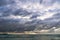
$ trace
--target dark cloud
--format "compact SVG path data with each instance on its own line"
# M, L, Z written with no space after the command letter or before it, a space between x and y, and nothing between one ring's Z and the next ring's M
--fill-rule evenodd
M58 26L59 27L60 24L60 7L57 6L58 5L60 6L59 4L60 0L34 0L34 1L30 0L28 2L27 0L0 0L0 31L30 31L30 30L34 30L37 26L39 29L45 29L46 28L47 29L54 27L54 26L57 27ZM51 13L49 14L50 15L50 14L56 13L50 17L50 16L46 16L46 15L48 15L47 13ZM41 17L38 20L37 17ZM56 7L55 4L57 1L58 3L56 4ZM47 17L44 19L45 16ZM34 7L31 7L33 5ZM42 8L39 7L42 6ZM31 3L30 5L29 3ZM38 3L38 5L36 3ZM41 18L43 18L43 20ZM46 6L48 6L46 7ZM34 10L34 9L36 9ZM41 26L41 25L43 25ZM29 4L29 5L28 4ZM36 5L35 4L36 4ZM25 5L25 6L24 5ZM27 7L26 7L27 6ZM54 7L54 8L53 8ZM34 12L33 11L34 11Z
M14 4L16 2L13 0L0 0L0 6L6 6L4 5Z
M33 14L25 10L21 9L18 9L16 10L11 14L15 15L26 16L31 14Z
M41 15L37 14L34 13L30 18L31 19L37 18L37 17Z

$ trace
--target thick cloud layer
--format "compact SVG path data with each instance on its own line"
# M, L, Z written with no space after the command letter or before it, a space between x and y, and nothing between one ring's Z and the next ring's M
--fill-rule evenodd
M60 22L60 0L0 0L0 26L2 28L1 31L4 31L5 29L7 30L10 31L11 29L12 31L16 30L15 31L18 31L19 29L18 28L22 29L20 31L22 31L22 30L34 30L34 27L36 29L35 27L39 27L40 29L45 29L46 28L48 29L48 28L51 28L55 26L58 27L56 26L58 22L59 23ZM41 27L39 27L40 25ZM12 30L14 28L14 30ZM6 27L6 28L3 28ZM52 25L51 25L52 24ZM56 24L56 25L55 25ZM3 26L4 25L4 26ZM41 25L42 25L42 26ZM10 29L9 28L10 28ZM16 29L17 28L17 29ZM8 29L9 29L9 30Z

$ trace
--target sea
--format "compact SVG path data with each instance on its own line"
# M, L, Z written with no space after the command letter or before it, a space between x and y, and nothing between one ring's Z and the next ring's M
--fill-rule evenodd
M60 40L60 34L0 34L0 40Z

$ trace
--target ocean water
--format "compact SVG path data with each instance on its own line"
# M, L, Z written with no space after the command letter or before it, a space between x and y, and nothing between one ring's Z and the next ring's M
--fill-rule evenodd
M34 34L36 35L28 34L21 34L23 35L19 34L21 35L17 34L0 34L0 40L60 40L60 34Z

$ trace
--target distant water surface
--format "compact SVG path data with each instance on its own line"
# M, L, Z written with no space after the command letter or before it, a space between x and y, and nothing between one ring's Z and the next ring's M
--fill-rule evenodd
M20 34L16 35L18 34L14 35L16 34L0 34L0 40L60 40L60 34L35 34L37 35L33 34L35 35L30 34L28 35L29 34L24 35L26 34L18 35Z

